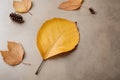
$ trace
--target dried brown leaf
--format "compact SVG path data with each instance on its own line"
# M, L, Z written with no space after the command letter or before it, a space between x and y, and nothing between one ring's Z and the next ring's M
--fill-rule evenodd
M2 56L3 56L3 60L8 64L12 66L14 66L21 63L23 59L24 54L24 50L21 44L14 42L8 41L8 51L0 51Z
M75 10L80 8L83 0L70 0L65 2L64 2L61 4L60 4L59 8L65 10Z
M29 11L32 6L32 1L31 0L27 0L17 1L14 0L13 2L13 6L16 12L23 13L25 13Z

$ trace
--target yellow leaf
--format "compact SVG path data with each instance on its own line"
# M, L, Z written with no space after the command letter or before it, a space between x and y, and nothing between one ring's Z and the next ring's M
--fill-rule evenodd
M38 33L37 38L37 45L40 52L44 60L45 59L46 59L61 53L69 51L75 48L76 44L77 45L79 41L79 34L76 23L65 19L57 18L53 18L53 19L46 21L41 27Z
M21 63L22 60L24 55L24 50L21 44L14 42L8 41L8 47L9 51L0 51L2 56L3 56L4 61L8 64L12 66L14 66L20 63Z
M60 4L59 8L65 10L75 10L80 8L83 1L84 0L69 0Z
M31 0L27 0L17 1L14 0L13 2L13 6L16 12L23 13L25 13L29 11L32 5L32 1Z

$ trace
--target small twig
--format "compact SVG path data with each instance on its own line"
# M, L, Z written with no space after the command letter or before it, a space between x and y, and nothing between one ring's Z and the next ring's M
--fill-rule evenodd
M96 14L96 13L93 8L89 8L89 10L91 13L92 14Z
M45 63L45 59L44 61L43 59L39 66L35 74L38 75L38 74L41 70L44 63Z
M32 16L32 14L33 13L29 12L28 13Z
M96 14L96 11L92 8L91 7L89 8L84 6L80 6L89 10L91 14Z
M80 6L87 9L89 9L89 8L85 6Z
M24 65L30 65L28 66L32 65L30 63L22 62Z

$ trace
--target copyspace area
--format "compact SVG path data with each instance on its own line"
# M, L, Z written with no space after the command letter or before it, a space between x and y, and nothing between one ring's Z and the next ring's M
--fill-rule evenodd
M7 48L7 41L13 41L20 42L24 47L26 55L23 61L27 63L31 63L31 66L26 65L22 64L22 63L18 65L13 67L6 64L3 60L1 54L0 57L0 80L120 80L120 0L85 0L82 6L79 10L73 11L69 11L61 10L57 8L61 2L66 1L64 0L33 0L33 6L31 10L29 11L33 14L31 15L28 13L21 15L25 18L25 23L23 24L19 24L15 23L10 20L9 15L11 12L15 12L12 5L14 1L10 0L0 0L0 50L6 50ZM36 77L35 73L38 67L42 60L41 55L40 55L36 45L36 38L38 30L45 21L55 17L68 19L72 21L77 21L78 26L80 33L80 40L79 45L78 45L76 50L75 50L69 54L63 54L47 60L42 69L40 73ZM90 14L89 10L84 7L91 7L95 9L97 13L97 14L94 15Z

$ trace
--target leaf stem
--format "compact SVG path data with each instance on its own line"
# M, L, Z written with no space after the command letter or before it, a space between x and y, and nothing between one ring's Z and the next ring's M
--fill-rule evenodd
M27 65L29 65L30 67L31 63L23 62L22 62L22 64Z
M85 6L80 6L87 9L89 9L89 8Z
M42 61L39 66L35 74L38 75L39 71L40 72L45 61L46 60L42 60Z
M29 12L28 13L32 16L32 14L33 13Z

